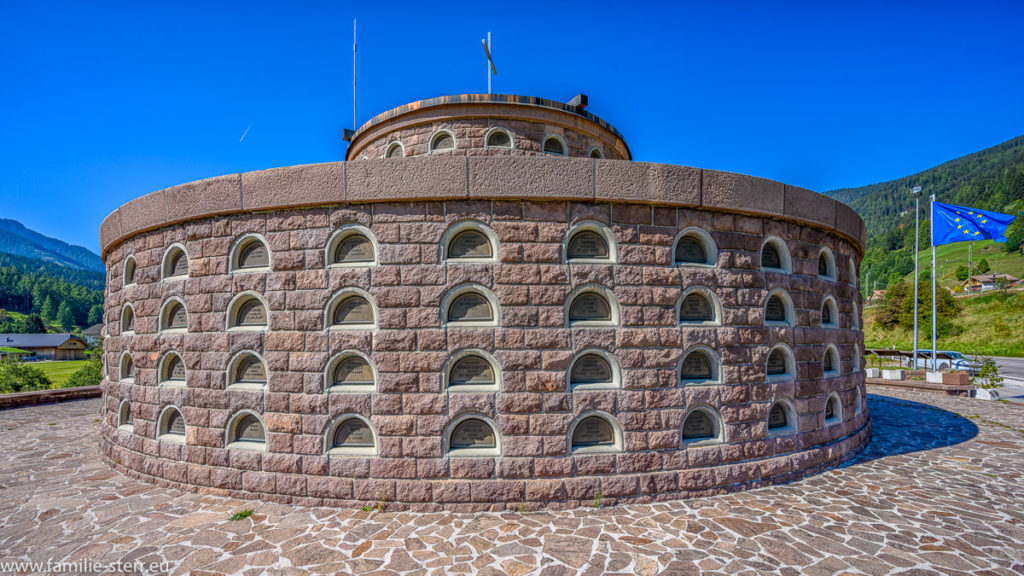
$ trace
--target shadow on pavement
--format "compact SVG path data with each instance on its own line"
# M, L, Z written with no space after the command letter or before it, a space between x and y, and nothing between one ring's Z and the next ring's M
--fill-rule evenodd
M849 464L861 463L885 457L949 446L965 442L978 434L978 427L967 418L931 405L883 396L868 394L868 407L872 422L872 438L867 448Z

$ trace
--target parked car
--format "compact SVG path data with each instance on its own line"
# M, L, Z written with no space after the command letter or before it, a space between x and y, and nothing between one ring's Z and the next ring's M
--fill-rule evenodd
M936 369L932 363L931 350L919 350L919 354L917 358L917 369L937 371L954 370L976 374L980 369L980 363L968 356L956 351L944 350L937 350ZM906 362L908 369L914 366L913 358L908 358Z

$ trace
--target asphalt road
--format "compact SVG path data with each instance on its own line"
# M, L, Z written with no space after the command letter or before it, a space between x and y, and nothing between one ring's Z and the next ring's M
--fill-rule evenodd
M1004 382L1004 386L1000 393L1001 398L1015 402L1024 403L1024 358L1016 358L994 357L999 367L1000 375L1007 379Z

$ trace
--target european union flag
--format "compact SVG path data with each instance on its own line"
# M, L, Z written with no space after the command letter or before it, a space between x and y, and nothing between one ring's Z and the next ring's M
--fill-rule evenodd
M1006 242L1005 231L1015 217L1005 214L932 201L932 239L935 246L962 241L988 239L998 242Z

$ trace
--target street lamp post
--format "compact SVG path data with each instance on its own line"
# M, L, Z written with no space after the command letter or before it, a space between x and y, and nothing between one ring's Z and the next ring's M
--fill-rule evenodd
M918 311L919 255L919 202L923 187L917 186L911 189L915 199L915 233L914 256L914 309L913 316L914 320L913 325L913 352L912 369L917 369L918 344Z

